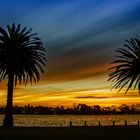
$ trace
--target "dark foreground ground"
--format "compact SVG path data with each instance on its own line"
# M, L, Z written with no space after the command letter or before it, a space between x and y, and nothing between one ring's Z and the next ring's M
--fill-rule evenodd
M74 127L52 128L39 128L27 127L29 128L24 127L6 128L4 128L0 127L0 140L140 140L140 127L134 126L119 126L115 127Z

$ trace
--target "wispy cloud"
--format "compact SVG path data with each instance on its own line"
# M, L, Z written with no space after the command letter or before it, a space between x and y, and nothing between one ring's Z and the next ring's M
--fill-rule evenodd
M80 98L78 99L82 98L87 99L91 98L92 100L92 98L95 99L105 99L110 97L100 96L101 97L93 96L78 96L74 98Z

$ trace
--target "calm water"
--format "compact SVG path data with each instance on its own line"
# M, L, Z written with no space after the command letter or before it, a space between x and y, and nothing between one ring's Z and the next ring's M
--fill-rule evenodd
M72 121L74 126L80 126L84 125L84 121L87 121L87 125L91 126L95 126L98 125L98 121L102 122L101 123L101 125L112 125L112 121L114 120L115 121L115 125L123 125L124 123L124 121L128 121L128 125L137 125L137 121L140 120L140 115L15 115L14 118L14 126L40 126L45 127L50 126L54 126L58 127L63 126L69 126L69 122ZM0 116L0 125L2 125L3 117L5 116L1 115Z

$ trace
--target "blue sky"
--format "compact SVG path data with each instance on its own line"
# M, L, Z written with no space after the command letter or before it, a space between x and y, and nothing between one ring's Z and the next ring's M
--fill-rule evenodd
M25 26L28 28L33 28L33 32L37 32L39 37L41 38L47 51L47 65L45 74L42 77L42 81L46 83L55 83L58 88L57 83L60 87L60 92L65 90L72 91L76 90L77 91L87 87L92 90L98 87L102 90L105 86L109 87L109 83L107 83L107 76L108 72L107 69L110 63L114 58L114 50L119 47L123 47L124 41L125 40L140 34L140 1L138 0L0 0L0 26L4 27L8 24L16 23ZM60 81L61 82L71 82L63 87L60 86ZM76 82L78 86L72 86ZM83 81L85 82L84 87L83 85ZM95 85L94 81L98 82ZM61 83L63 86L66 83ZM80 86L80 79L81 83L82 86Z

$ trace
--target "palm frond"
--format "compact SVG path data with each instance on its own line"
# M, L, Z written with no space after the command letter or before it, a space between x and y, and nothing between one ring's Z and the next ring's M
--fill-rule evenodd
M127 93L129 89L133 87L134 90L138 85L138 89L140 93L140 37L137 36L137 37L126 40L126 44L124 44L124 48L119 48L115 51L118 53L116 56L117 59L112 62L111 65L114 65L108 69L108 70L112 71L109 73L109 77L108 81L111 81L113 84L112 88L118 89L119 88L118 92L120 92L122 89L123 88L127 86L125 94L126 93Z
M32 33L32 29L27 30L27 28L25 27L23 28L22 29L20 24L16 25L14 22L11 26L9 25L7 25L7 30L4 29L0 27L0 81L4 79L8 76L9 72L9 66L14 72L15 86L19 80L20 85L22 82L26 85L28 81L36 83L40 80L40 74L44 72L43 67L46 65L45 48L44 48L40 38L37 37L37 33Z

